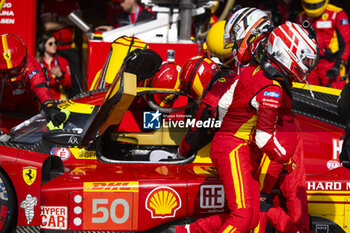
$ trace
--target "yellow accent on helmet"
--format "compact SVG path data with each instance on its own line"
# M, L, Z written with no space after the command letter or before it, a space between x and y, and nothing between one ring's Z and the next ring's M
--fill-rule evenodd
M302 0L302 6L306 14L311 17L315 18L321 16L322 13L326 10L329 0Z
M225 19L214 24L210 29L207 36L207 44L208 50L211 56L217 57L222 59L225 58L229 57L232 51L232 48L225 49L224 46L224 40L223 38L225 26Z

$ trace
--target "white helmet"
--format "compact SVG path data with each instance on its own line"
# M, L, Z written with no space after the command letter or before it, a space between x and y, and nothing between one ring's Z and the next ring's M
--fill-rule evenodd
M254 8L246 7L240 9L236 11L230 16L229 16L225 26L224 37L224 44L225 48L233 48L232 52L234 56L237 56L237 60L244 65L249 63L251 59L251 56L255 51L261 41L268 36L272 27L272 23L268 15L264 11Z
M301 25L287 21L285 24L281 25L272 31L268 39L267 50L267 55L270 60L278 65L285 74L294 80L295 78L300 82L304 81L311 70L314 69L318 62L319 56L316 34L313 27L308 21L304 21L302 25Z

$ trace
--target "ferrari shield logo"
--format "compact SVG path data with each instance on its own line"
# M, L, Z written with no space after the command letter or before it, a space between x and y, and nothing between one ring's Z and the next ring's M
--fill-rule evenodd
M26 184L30 186L31 185L33 184L36 179L37 175L37 168L35 167L23 167L22 173L23 177L24 180Z

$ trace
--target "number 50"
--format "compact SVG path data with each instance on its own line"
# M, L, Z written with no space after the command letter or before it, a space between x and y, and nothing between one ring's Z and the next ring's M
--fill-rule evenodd
M110 211L108 209L108 199L93 199L92 202L92 214L97 214L98 212L102 212L102 216L100 217L92 217L92 223L103 223L107 222L109 217L110 217L113 222L117 224L121 224L126 222L128 219L130 214L130 210L129 205L127 201L119 198L120 199L115 199L110 205L109 207ZM118 205L122 205L124 209L124 213L123 213L122 217L118 218L116 215L116 208ZM107 207L102 206L98 207L98 205L107 205Z

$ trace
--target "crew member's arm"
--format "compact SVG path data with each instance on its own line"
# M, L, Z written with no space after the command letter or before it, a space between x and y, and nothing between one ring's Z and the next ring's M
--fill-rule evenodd
M339 51L342 53L340 57L342 61L343 62L347 62L348 58L350 54L350 30L349 21L348 17L344 11L342 10L337 14L336 23L336 28L338 35Z
M214 135L212 129L207 127L196 127L196 125L194 125L194 127L189 128L186 133L179 147L178 153L183 157L188 157L203 147L211 141ZM205 103L202 102L196 114L195 119L195 123L199 120L203 122L209 120L215 116L214 111L216 111L214 107L214 109L210 106Z
M256 144L263 152L267 154L271 161L275 161L282 164L289 163L292 155L289 150L286 150L276 138L276 132L277 124L279 113L281 106L283 96L281 87L277 85L270 85L259 91L255 97L251 101L252 107L256 109L257 113L256 133L255 138Z
M32 55L28 55L27 74L25 82L30 86L30 88L33 92L38 98L41 104L48 100L52 100L54 99L52 94L48 88L44 73L42 71L40 65L35 59Z
M74 24L68 17L68 15L64 16L61 15L57 15L56 10L51 8L53 7L49 5L51 3L48 1L43 1L41 5L41 13L40 18L44 26L46 32L47 31L55 31L59 30L68 26L73 26ZM74 1L73 1L69 4L75 4L71 6L70 6L73 11L78 17L82 18L82 14L78 4Z
M65 114L59 110L54 102L54 98L47 85L44 74L41 69L40 65L33 56L29 55L28 58L26 81L30 88L33 92L38 98L43 108L47 115L49 121L52 121L55 126L58 126L62 124L66 118Z

